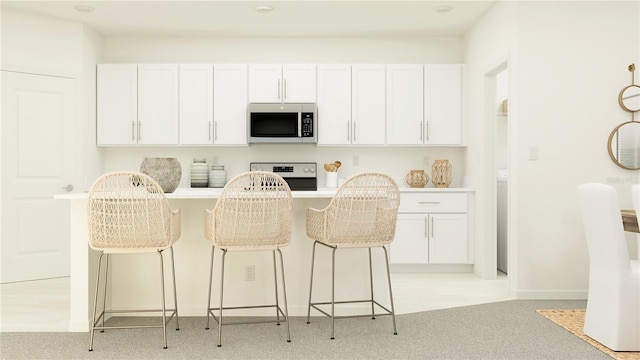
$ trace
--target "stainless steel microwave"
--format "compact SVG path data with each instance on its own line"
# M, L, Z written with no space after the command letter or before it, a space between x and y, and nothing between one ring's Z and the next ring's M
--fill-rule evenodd
M247 115L248 143L317 143L317 111L316 104L310 103L250 103L248 106Z

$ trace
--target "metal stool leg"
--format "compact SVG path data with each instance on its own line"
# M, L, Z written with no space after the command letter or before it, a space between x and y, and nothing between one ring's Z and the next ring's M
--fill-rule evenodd
M372 263L372 259L371 248L368 248L369 265L370 277L370 285L371 299L371 303L372 319L375 319L374 300L373 284Z
M284 306L285 318L287 330L287 342L291 342L290 331L289 322L288 307L286 291L285 276L283 257L282 253L280 249L277 249L278 252L280 256L281 270L282 280L283 292Z
M163 327L162 325L163 330L164 344L164 349L168 348L167 344L166 325L166 306L165 302L164 269L164 265L163 260L162 251L158 251L157 253L158 253L160 261L161 277L161 284L162 306L162 317Z
M107 287L109 271L109 261L110 257L109 254L105 254L105 273L104 278L103 307L103 311L105 311L102 318L102 327L106 326L105 325L106 315L106 301ZM99 331L104 334L104 329L103 329Z
M208 294L207 309L205 330L209 330L210 313L211 305L212 280L213 274L213 266L214 260L215 246L212 246L211 255L209 281L208 290L209 288Z
M316 246L318 242L314 241L312 252L311 267L310 283L309 292L309 299L308 306L307 319L306 323L309 324L310 322L310 313L312 294L313 277L314 271L314 263Z
M96 319L96 314L98 297L99 283L100 275L100 271L102 259L104 252L100 252L98 262L98 266L96 276L96 282L94 302L93 309L93 313L91 325L90 343L89 347L89 351L93 351L93 348L92 348L94 336ZM106 298L106 293L105 296Z
M389 289L389 294L391 305L391 313L393 324L394 331L394 335L397 335L396 319L393 298L391 285L390 274L389 264L388 253L386 247L382 246L385 256L385 262L386 266L388 283Z
M177 298L177 290L176 283L175 268L174 255L173 248L171 245L170 249L171 259L172 269L173 287L174 299L174 303L176 322L176 330L180 330L179 325L178 305Z
M221 347L221 337L222 321L223 299L224 277L224 271L225 259L227 252L227 251L223 249L222 258L222 264L220 284L220 298L218 326L218 342L217 347Z
M276 258L275 251L276 250L272 251L273 259L274 280L275 292L276 315L277 323L278 327L280 324L280 316L279 309L280 309L279 305L278 286L277 274L276 263Z
M334 311L335 309L335 254L337 249L335 246L332 251L332 263L331 296L331 340L335 339L334 333L335 317Z

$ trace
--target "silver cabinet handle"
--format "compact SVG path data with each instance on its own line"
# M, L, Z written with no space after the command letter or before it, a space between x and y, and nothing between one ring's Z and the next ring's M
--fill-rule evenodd
M435 237L434 236L434 221L432 216L431 219L431 224L430 229L431 227L430 231L431 229L431 238Z
M68 191L66 192L71 192L74 188L75 187L71 184L69 184L64 187L62 187L62 189Z
M417 202L420 204L440 204L440 201L420 201L422 202Z
M350 141L351 139L351 126L349 121L346 122L347 126L347 141Z
M135 141L135 135L136 137L135 130L135 121L132 121L132 127L131 131L132 135L132 141Z
M142 122L138 121L138 141L142 140L141 139L141 123Z
M429 217L425 216L424 221L424 235L425 239L428 238L428 218Z
M352 140L355 141L356 141L356 121L353 121L353 136Z
M218 139L218 123L216 120L214 123L214 141L217 141Z
M287 81L285 78L283 81L283 98L286 99L287 99Z
M280 83L280 79L278 79L277 84L277 95L278 93L277 98L280 99L281 99Z
M425 122L425 131L426 129L425 141L428 141L429 139L429 122L427 122L429 121Z
M420 122L420 142L423 142L423 137L424 133L423 128L423 124L424 123Z
M209 122L208 123L209 128L208 131L208 140L211 140L212 136L212 125L211 121Z

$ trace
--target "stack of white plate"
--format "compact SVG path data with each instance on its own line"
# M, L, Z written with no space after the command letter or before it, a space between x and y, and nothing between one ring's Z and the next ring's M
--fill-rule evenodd
M194 159L194 161L191 165L191 187L207 187L209 179L208 176L208 167L205 159Z
M224 166L220 165L213 165L211 170L209 174L209 187L217 188L221 188L225 186L227 181L227 175L225 169L224 171Z

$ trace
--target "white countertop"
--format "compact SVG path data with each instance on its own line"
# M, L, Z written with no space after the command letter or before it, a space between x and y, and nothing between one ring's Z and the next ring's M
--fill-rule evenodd
M205 199L218 198L223 188L177 188L174 192L165 194L168 199ZM292 197L301 199L320 198L330 198L335 194L336 188L318 188L318 191L292 191ZM422 193L463 192L473 192L474 190L470 188L409 188L403 187L399 189L401 193ZM88 194L86 191L81 193L66 193L53 195L55 199L68 200L83 200L87 198Z

